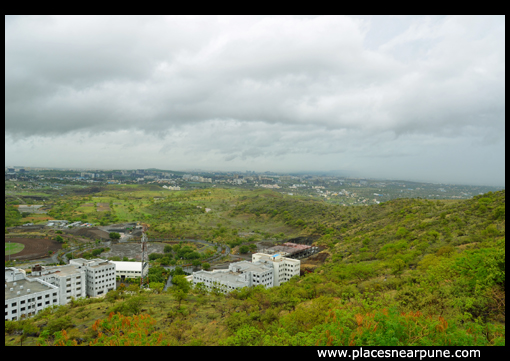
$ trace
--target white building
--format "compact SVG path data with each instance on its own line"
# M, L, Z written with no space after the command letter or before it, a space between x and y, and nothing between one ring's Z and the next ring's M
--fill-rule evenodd
M98 259L87 260L82 258L70 260L69 265L55 266L54 267L36 266L32 267L32 274L26 278L31 279L40 279L60 288L59 304L64 305L71 301L71 297L80 298L88 296L93 297L101 296L112 290L116 290L115 275L115 265L111 262L106 260Z
M111 261L100 259L87 260L82 258L70 260L70 265L75 265L84 268L86 273L86 291L88 296L95 297L103 295L108 292L116 289L116 265Z
M44 308L59 304L59 288L39 279L35 279L31 280L27 279L25 273L14 268L5 268L5 320L18 320L23 316L28 317L36 314Z
M120 277L121 279L128 278L138 278L142 276L142 262L129 262L115 261L111 261L111 263L115 264L116 268L116 277ZM144 271L144 278L148 273L147 262Z
M39 279L59 288L59 305L64 305L70 302L72 297L77 298L86 297L86 283L85 270L73 265L66 265L51 267L46 267L37 265L32 268L32 273L26 279L32 280Z
M273 285L278 286L285 282L289 281L293 276L300 276L300 260L283 257L282 255L278 254L270 255L262 253L256 253L252 255L252 263L258 262L266 264L270 264L273 268Z
M231 263L228 270L200 271L193 273L193 285L195 286L199 283L203 283L208 290L217 289L224 293L228 293L236 289L240 289L244 287L248 287L262 285L268 288L273 287L273 268L268 265L260 263L253 263L246 261L240 261L242 262Z

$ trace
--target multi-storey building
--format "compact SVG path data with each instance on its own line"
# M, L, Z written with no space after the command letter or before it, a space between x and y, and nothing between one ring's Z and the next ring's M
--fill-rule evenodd
M108 292L116 289L116 275L115 264L109 260L97 259L88 260L81 258L70 260L70 265L75 265L85 269L86 277L86 292L88 296L95 297L103 295Z
M37 278L56 286L60 288L60 297L59 304L64 305L71 301L72 297L77 298L89 296L94 297L100 296L112 290L116 290L115 275L115 264L109 261L100 259L95 259L89 260L78 258L70 261L69 265L65 265L50 267L41 266L37 265L32 268L32 274L26 278L33 279Z
M59 304L59 297L60 291L58 287L50 284L40 279L27 279L25 273L13 268L5 268L5 320L16 320L34 315L44 308Z
M37 265L32 267L32 273L26 278L29 280L39 279L59 288L59 305L64 305L70 302L72 297L77 298L86 297L86 283L85 270L75 265L64 265L52 267L48 267Z
M269 288L273 286L273 267L260 263L253 263L246 261L240 261L242 262L231 263L228 270L216 270L211 272L205 271L193 272L193 284L203 283L208 290L217 289L222 292L227 293L239 288L261 285Z
M252 262L254 263L258 262L270 265L273 267L273 285L278 286L285 282L289 281L293 276L300 276L300 260L293 259L284 257L282 255L278 254L271 255L262 253L256 253L252 255Z

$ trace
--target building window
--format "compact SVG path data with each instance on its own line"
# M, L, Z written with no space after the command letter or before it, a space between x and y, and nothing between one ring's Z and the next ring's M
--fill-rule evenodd
M42 303L38 303L37 306L37 307L41 307L42 305Z
M17 305L17 303L15 302L10 305L13 306L13 307Z
M46 301L45 304L48 305L50 304L50 301Z
M38 296L37 299L37 300L41 300L42 298L42 296Z
M21 300L23 301L20 301L20 304L25 304L25 300Z

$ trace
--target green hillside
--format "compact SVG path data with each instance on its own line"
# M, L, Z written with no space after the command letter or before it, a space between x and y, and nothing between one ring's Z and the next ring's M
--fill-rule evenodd
M233 245L268 239L281 240L299 236L314 238L328 256L325 263L279 287L266 290L260 286L223 295L192 289L178 276L170 292L162 292L160 284L152 283L153 291L139 291L135 286L110 292L105 299L78 300L69 305L43 311L30 320L5 323L5 345L96 344L101 345L137 344L189 345L488 345L505 345L505 191L484 194L469 200L435 201L420 199L399 199L372 206L345 207L304 198L288 197L268 190L252 191L218 189L165 193L150 189L129 188L122 191L109 188L96 198L59 201L52 210L55 217L86 215L90 219L115 221L141 219L151 224L150 236L208 239ZM104 202L110 204L111 211L98 213L94 207L79 207L85 202ZM244 236L248 231L255 236Z

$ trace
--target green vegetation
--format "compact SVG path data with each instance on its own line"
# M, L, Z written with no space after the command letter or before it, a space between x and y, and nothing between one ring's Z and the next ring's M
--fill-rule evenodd
M254 242L282 240L304 236L324 248L327 260L310 271L268 291L261 286L235 291L227 295L216 292L208 293L201 285L191 289L180 268L170 271L156 265L178 260L184 262L203 261L205 253L188 243L166 245L162 254L150 254L155 265L150 267L149 282L151 290L142 291L135 285L112 292L104 299L75 300L71 305L45 310L30 322L41 328L39 337L27 336L23 345L36 345L113 344L218 345L398 345L416 346L437 345L505 345L505 191L491 192L466 200L397 199L366 207L345 207L303 197L288 197L269 190L209 189L163 193L142 187L106 188L93 201L112 204L110 216L86 206L90 219L140 220L150 224L151 237L172 239L181 238L205 239L221 245L230 244L242 251L256 250ZM22 321L6 322L5 345L18 345L21 336L16 332L24 327ZM144 337L136 332L141 322L150 332ZM170 274L174 285L164 292L162 287ZM77 197L67 212L80 212L76 206L80 201ZM201 212L206 207L213 210L208 213ZM61 200L60 209L68 209ZM211 264L202 263L204 270Z
M20 213L17 209L17 208L13 206L6 203L5 206L5 227L17 226L23 223L21 214ZM19 202L15 202L16 204Z
M9 243L5 243L5 255L10 255L15 254L22 251L23 250L25 246L23 244L11 242Z
M119 233L115 232L111 232L109 235L109 238L113 240L117 240L121 238L119 237L121 237Z

